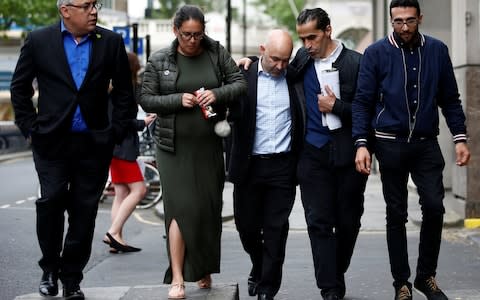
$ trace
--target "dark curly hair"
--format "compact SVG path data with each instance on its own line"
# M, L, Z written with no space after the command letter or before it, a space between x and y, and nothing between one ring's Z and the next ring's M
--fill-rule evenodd
M198 6L192 5L185 5L180 8L177 11L174 17L173 24L177 29L179 29L185 21L191 20L195 20L201 23L203 28L201 29L205 31L205 19L204 15L202 11Z
M391 12L392 8L399 7L413 7L417 9L417 16L420 16L421 12L419 2L416 0L392 0L390 4L390 17L392 17L392 13Z
M314 8L312 9L305 9L301 11L297 18L297 25L302 25L312 21L316 21L317 25L316 24L316 29L319 29L325 31L328 25L330 25L330 20L329 16L326 11L320 8Z

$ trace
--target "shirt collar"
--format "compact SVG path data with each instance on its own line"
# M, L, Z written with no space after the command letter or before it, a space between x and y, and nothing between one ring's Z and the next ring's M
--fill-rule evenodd
M281 76L275 77L274 77L269 73L265 71L264 70L262 64L263 56L261 56L259 61L258 62L258 66L257 75L261 75L262 74L269 77L276 78L281 78L285 76L286 76L286 71L288 70L284 70Z
M336 40L332 40L336 45L335 49L326 57L324 58L317 59L315 60L323 63L327 63L329 62L331 63L335 62L343 49L343 45L340 41Z
M62 18L61 23L61 31L62 35L68 34L72 36L73 38L73 36L68 30L64 23L64 21ZM86 35L82 37L81 42L85 41L86 39L92 35L92 33L90 33L86 34Z

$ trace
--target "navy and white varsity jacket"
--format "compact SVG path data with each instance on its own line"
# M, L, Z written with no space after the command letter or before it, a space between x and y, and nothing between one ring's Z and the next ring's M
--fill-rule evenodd
M435 138L439 133L439 120L438 107L440 107L452 134L454 143L465 142L467 138L464 113L462 109L457 86L447 46L442 42L429 36L418 34L418 47L410 49L402 46L395 33L388 36L374 43L366 49L362 60L358 78L356 95L352 105L352 134L357 147L370 143L367 138L374 133L377 138L408 142L425 138Z

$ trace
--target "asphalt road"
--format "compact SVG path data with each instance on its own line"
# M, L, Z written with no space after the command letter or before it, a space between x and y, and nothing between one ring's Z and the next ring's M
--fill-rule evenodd
M163 221L158 218L154 210L136 210L126 226L125 238L130 244L143 248L142 252L116 255L108 253L108 248L100 241L109 225L109 212L110 204L108 200L100 205L97 221L92 255L85 271L85 277L82 286L88 299L165 299L168 286L162 285L163 275L168 263L165 246ZM40 299L36 291L41 273L37 265L40 254L35 234L35 215L34 196L36 188L35 175L31 158L0 163L0 228L4 229L0 233L0 299ZM393 290L386 248L384 225L384 207L378 177L371 177L366 194L365 213L362 220L363 226L347 277L347 300L362 299L381 300L393 298ZM446 228L444 232L437 277L440 285L451 299L480 300L480 229ZM315 285L309 241L305 228L300 200L297 199L291 218L291 229L287 245L287 254L284 267L282 286L275 300L296 299L320 299L319 291ZM241 246L233 220L223 223L221 273L213 276L214 290L222 290L239 283L239 300L254 300L246 292L246 281L251 265ZM408 222L408 235L411 266L414 274L416 262L419 229L413 222ZM214 299L206 295L199 295L193 283L186 286L188 299ZM231 186L227 184L224 196L226 211L231 214ZM411 204L412 214L417 213L415 206ZM418 294L414 294L414 299L422 299Z

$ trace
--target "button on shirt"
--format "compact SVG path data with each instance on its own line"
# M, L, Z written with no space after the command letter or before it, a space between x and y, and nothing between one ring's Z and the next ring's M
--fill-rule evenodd
M285 152L290 151L291 138L290 133L292 124L291 123L290 100L289 93L285 73L278 77L274 77L264 71L260 60L258 67L257 96L256 121L256 129L253 150L253 154L268 154Z
M418 89L421 62L421 58L420 47L412 49L404 49L405 64L407 77L406 88L408 100L408 105L410 113L410 122L414 122L416 113L419 103L419 87Z
M83 82L89 65L92 42L88 35L84 36L78 43L72 34L67 29L62 20L61 24L61 28L63 39L63 43L67 59L77 90L79 90ZM84 132L88 131L86 123L82 115L79 104L77 106L72 121L71 131L76 132Z

